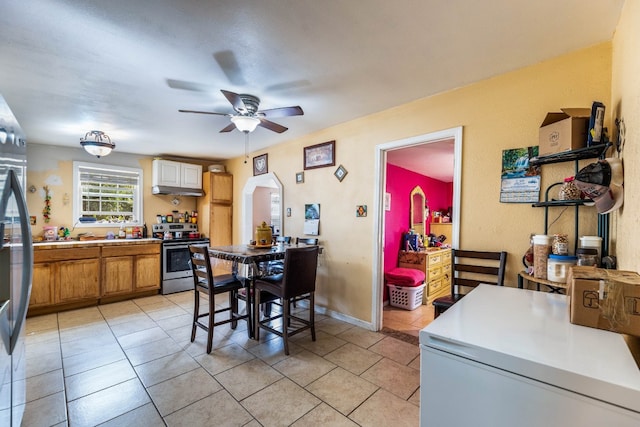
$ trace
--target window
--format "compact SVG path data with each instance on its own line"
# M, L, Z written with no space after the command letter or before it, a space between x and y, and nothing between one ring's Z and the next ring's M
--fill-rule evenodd
M73 211L74 219L78 226L112 226L116 224L142 225L143 221L142 200L142 179L143 175L141 169L116 166L74 162L74 192Z

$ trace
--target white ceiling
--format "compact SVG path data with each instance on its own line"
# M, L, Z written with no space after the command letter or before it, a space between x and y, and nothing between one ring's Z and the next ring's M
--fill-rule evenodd
M78 147L79 138L92 129L103 130L112 137L119 151L149 155L173 155L221 160L244 154L244 136L238 131L222 134L217 132L228 124L228 117L178 113L178 109L233 112L219 89L259 96L262 109L300 105L306 115L273 120L290 128L281 135L260 127L249 136L250 152L331 126L612 39L624 0L546 0L524 1L502 0L360 0L260 0L28 0L4 2L0 13L0 89L27 134L28 142Z

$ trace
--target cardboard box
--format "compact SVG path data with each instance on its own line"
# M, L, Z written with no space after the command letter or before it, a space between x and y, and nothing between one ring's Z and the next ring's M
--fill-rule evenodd
M539 131L539 156L543 156L586 147L588 138L588 127L591 112L589 108L564 108L561 112L547 113Z
M636 336L640 336L640 276L637 272L600 269L593 267L572 267L569 272L567 293L569 297L570 323Z

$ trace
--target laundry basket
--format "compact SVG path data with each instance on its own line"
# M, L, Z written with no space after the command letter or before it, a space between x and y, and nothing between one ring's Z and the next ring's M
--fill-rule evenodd
M420 306L422 302L425 284L414 287L404 287L393 284L387 284L388 289L389 289L390 305L396 307L408 310L413 310Z
M425 286L425 273L421 270L406 268L395 268L385 273L385 278L389 291L390 305L408 310L413 310L422 304L422 300Z

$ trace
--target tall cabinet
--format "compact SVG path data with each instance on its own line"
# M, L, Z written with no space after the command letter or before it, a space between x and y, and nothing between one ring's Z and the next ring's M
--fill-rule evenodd
M199 227L199 231L209 238L211 246L232 245L233 176L227 173L205 172L203 175L203 191L206 194L198 199L198 213L200 220Z

